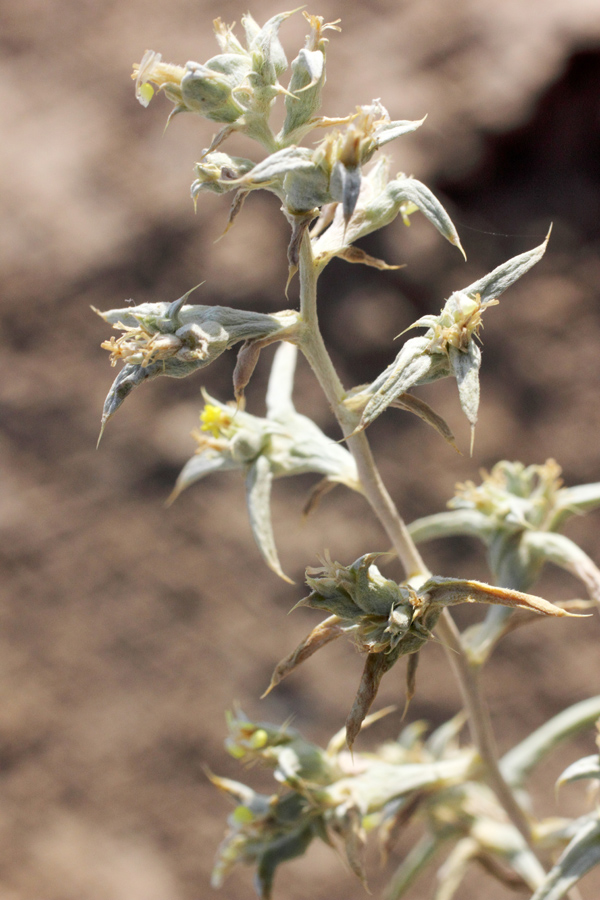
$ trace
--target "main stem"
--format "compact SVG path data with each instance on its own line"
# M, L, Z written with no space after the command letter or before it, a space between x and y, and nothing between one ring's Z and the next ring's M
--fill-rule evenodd
M356 463L363 493L389 536L409 579L415 584L426 581L430 573L380 476L365 433L353 434L358 423L358 415L344 406L346 392L337 374L323 340L318 323L316 290L318 273L313 256L310 237L307 231L302 241L299 262L300 292L300 307L303 329L299 345L317 377L343 432ZM510 819L531 846L531 829L527 819L500 771L489 713L480 689L478 673L471 665L463 649L459 632L447 608L438 621L437 632L446 648L450 663L459 684L463 703L468 713L471 735L487 774L488 780Z

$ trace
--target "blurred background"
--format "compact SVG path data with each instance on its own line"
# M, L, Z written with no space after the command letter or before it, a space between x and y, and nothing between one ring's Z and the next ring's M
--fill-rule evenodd
M281 562L297 583L287 586L265 568L251 540L241 479L234 474L211 477L165 508L175 477L196 446L188 434L197 425L201 384L222 400L230 398L234 353L184 382L162 379L140 388L111 422L96 452L101 404L115 374L100 346L109 330L89 309L176 298L204 279L195 301L268 311L285 307L287 225L273 196L252 195L227 238L215 244L226 223L229 199L207 196L194 212L189 193L193 164L214 133L210 122L181 115L162 134L170 105L159 95L146 111L135 101L130 67L150 47L167 61L206 60L217 52L210 22L216 16L238 22L246 6L202 0L4 0L0 14L2 91L0 162L0 258L3 376L0 382L2 477L0 525L0 896L5 900L189 900L211 896L209 873L230 807L208 782L204 769L271 788L258 771L245 773L223 752L224 710L237 701L251 718L280 722L291 716L307 737L322 744L344 723L363 665L349 644L331 645L261 702L272 668L319 620L311 610L287 611L301 598L303 571L325 547L344 564L366 551L387 549L387 541L360 498L340 488L325 500L307 528L300 515L311 477L280 481L273 494ZM473 458L454 383L446 380L420 392L452 425L464 455L458 455L416 418L391 410L370 431L384 477L407 520L441 509L459 482L504 457L534 464L556 457L568 484L599 480L600 370L600 8L595 0L454 0L374 0L348 5L325 0L310 12L342 20L343 34L331 33L324 114L336 116L379 97L394 118L429 117L421 130L390 145L395 167L427 182L453 215L469 258L467 263L416 215L409 230L399 221L363 243L369 253L409 267L385 274L334 260L322 279L321 313L325 337L346 385L372 379L398 352L392 338L423 313L438 311L446 297L511 256L538 244L555 223L547 257L485 316L481 414ZM566 623L543 622L505 638L489 667L486 687L502 752L569 703L599 692L598 618ZM318 847L280 873L275 895L283 900L362 897L362 889L328 848ZM441 648L426 648L409 717L439 724L455 712L460 702ZM550 815L583 811L584 793L565 787L557 806L550 786L563 765L595 749L589 734L547 763L540 776L538 810ZM481 548L466 540L425 547L428 564L441 574L486 578ZM296 405L337 438L328 409L309 371L299 367ZM551 600L581 595L579 584L553 570L538 590ZM571 522L569 534L598 560L597 522L592 519ZM249 411L261 414L270 358L265 352L249 390ZM280 31L290 61L303 43L306 22L297 14ZM508 890L474 875L460 898L504 898ZM386 677L377 703L403 703L403 665ZM252 897L251 872L239 869L220 894L230 900ZM360 738L362 748L398 734L398 713ZM260 23L281 9L270 0L256 0L250 11ZM375 851L370 866L374 890L383 882ZM460 611L461 625L481 614ZM252 153L242 140L231 151ZM422 885L410 897L428 896Z

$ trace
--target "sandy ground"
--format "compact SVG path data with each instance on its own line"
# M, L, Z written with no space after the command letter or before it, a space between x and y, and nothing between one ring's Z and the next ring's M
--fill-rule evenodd
M95 451L101 405L114 373L99 345L108 331L90 309L176 297L204 279L198 300L270 312L284 306L286 226L272 198L252 197L228 237L215 245L226 220L227 200L210 197L195 212L188 198L192 164L212 135L211 123L179 117L162 135L167 109L160 97L145 111L134 100L129 67L150 46L172 62L210 58L216 51L209 23L216 16L238 21L245 8L236 3L136 0L4 0L1 21L0 261L2 326L0 544L3 567L0 612L0 892L1 900L192 900L212 896L208 876L229 807L206 780L204 769L239 778L238 766L223 753L224 712L235 700L252 717L280 722L291 716L308 737L322 743L343 723L362 663L348 645L332 646L263 702L258 701L273 666L317 620L310 611L286 612L302 595L302 572L326 546L343 563L388 544L361 499L339 490L326 500L308 528L299 521L309 476L277 485L273 504L282 561L297 585L287 586L265 569L251 540L240 479L234 474L209 479L166 509L164 503L182 464L191 454L202 385L224 400L231 396L232 353L199 376L181 382L159 379L130 398ZM393 357L393 335L499 262L540 242L553 220L553 238L543 263L486 315L481 416L473 459L456 454L405 413L391 412L372 427L373 444L392 493L409 520L442 507L455 485L500 458L537 462L558 458L568 484L599 480L599 312L600 6L591 0L456 0L384 0L344 6L328 1L312 12L343 19L344 33L331 38L325 114L338 115L379 96L395 118L429 117L423 128L393 148L396 167L423 179L439 193L456 220L469 258L467 265L423 222L393 225L364 244L368 251L409 268L385 274L333 262L323 279L322 318L325 337L346 384L372 379ZM501 751L567 704L598 692L598 621L541 624L508 637L494 658L485 681ZM280 877L276 896L284 900L361 897L363 891L329 849L317 847ZM442 723L460 704L440 647L423 653L418 691L409 716ZM548 814L581 810L582 794L564 792L558 808L548 787L563 764L594 750L589 735L544 766L538 787L538 807ZM444 574L486 577L480 548L462 541L428 548L429 565ZM422 395L445 414L465 451L469 440L452 383L440 382ZM337 434L309 371L300 367L296 403L331 434ZM580 594L578 584L553 571L540 588L551 600ZM574 522L569 533L598 558L597 528L592 519ZM473 876L460 899L507 897L507 890ZM249 409L261 413L269 361L265 354L249 391ZM230 900L252 897L250 872L240 870L221 893ZM403 690L400 666L384 682L380 703L398 702ZM283 36L292 58L304 31L299 15L288 22ZM396 734L400 717L392 716L373 730L372 742ZM281 10L261 0L251 10L260 21ZM373 854L373 887L383 883ZM584 898L598 897L593 875Z

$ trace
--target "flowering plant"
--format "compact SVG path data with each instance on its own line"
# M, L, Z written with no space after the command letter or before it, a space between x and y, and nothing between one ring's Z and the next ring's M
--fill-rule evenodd
M398 583L379 571L387 554L368 550L350 565L334 562L325 550L319 566L305 569L309 594L295 605L324 611L327 615L275 669L268 691L320 648L346 634L365 657L364 671L344 728L323 750L290 727L251 722L241 711L230 715L227 748L234 757L271 768L278 786L274 795L260 794L245 784L211 775L211 780L237 803L215 865L214 884L220 886L234 864L254 865L259 897L270 898L277 867L304 852L313 839L342 844L351 869L367 884L361 852L367 832L377 828L386 853L409 820L420 819L423 835L389 881L385 900L399 899L444 846L448 851L435 895L437 900L454 897L467 870L476 863L500 883L528 891L534 900L559 900L600 858L600 821L596 810L573 819L538 818L525 792L532 769L562 740L593 725L600 715L600 697L589 698L564 711L498 760L479 674L496 642L510 629L539 616L570 617L600 600L600 573L593 561L559 530L568 517L600 506L600 484L563 488L558 465L551 460L544 465L499 462L481 483L460 484L448 511L405 524L380 477L367 439L367 427L391 406L413 412L453 444L455 439L443 417L410 391L448 376L456 381L461 408L474 431L479 411L482 313L544 256L549 237L450 296L437 314L424 315L410 326L427 330L405 341L394 359L370 384L343 387L318 328L317 288L320 275L334 257L384 270L395 267L366 253L355 241L401 217L406 224L420 211L446 240L463 252L457 232L443 205L423 183L402 173L390 177L390 162L379 153L386 144L420 127L424 121L393 121L378 98L335 120L319 115L329 31L340 31L338 24L304 12L310 32L293 62L287 87L280 82L289 65L278 32L292 12L283 12L260 26L249 14L243 17L244 42L218 18L213 24L220 52L205 63L165 64L158 52L147 51L134 72L137 99L146 107L158 89L174 105L170 117L192 112L221 126L196 166L190 195L196 204L205 192L233 194L227 228L234 224L250 191L265 189L277 195L290 228L288 285L298 274L301 308L269 314L189 302L191 290L174 302L158 301L100 313L120 334L101 345L124 364L105 400L102 429L134 388L157 376L187 377L239 344L231 403L205 396L195 455L184 465L171 498L215 471L242 470L253 537L267 565L283 579L268 503L273 479L308 472L322 476L307 503L307 512L337 483L363 494L385 530L406 577ZM419 653L432 639L443 642L463 696L464 710L429 735L423 723L408 724L397 739L368 754L352 749L361 729L382 714L370 714L382 676L403 656L408 657L406 708L415 691ZM474 535L486 545L491 583L430 572L416 544L457 534ZM335 415L347 447L329 438L292 404L296 351L306 357ZM582 579L590 599L553 604L529 592L546 562L561 566ZM245 411L245 393L263 347L278 342L262 418ZM449 610L454 605L475 602L490 607L483 621L460 634ZM233 133L241 133L260 145L259 160L228 155L222 147ZM570 765L560 780L600 779L596 754ZM286 108L282 126L274 130L271 111L280 97ZM301 143L316 128L320 137L307 147ZM471 740L458 739L466 721Z

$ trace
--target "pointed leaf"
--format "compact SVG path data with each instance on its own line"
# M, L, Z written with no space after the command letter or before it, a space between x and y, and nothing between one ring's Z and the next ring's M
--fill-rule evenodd
M542 759L564 740L592 726L600 716L600 695L576 704L560 713L543 725L505 755L499 763L503 776L511 786L519 786Z
M406 266L404 265L396 265L388 264L384 261L370 255L360 248L354 246L350 246L342 249L337 256L352 264L361 264L375 268L381 271L397 270Z
M413 540L417 543L439 538L450 537L458 535L467 535L478 538L485 543L489 541L493 524L487 516L477 510L465 509L456 509L435 514L415 520L409 526L409 531Z
M399 205L408 201L415 205L447 240L454 245L465 255L456 229L448 214L440 202L426 186L417 180L406 176L403 176L389 183L387 190L390 195Z
M283 834L271 842L268 848L259 858L256 876L256 886L260 900L270 900L272 893L273 880L276 869L281 864L304 854L315 836L311 825L307 825L302 828L296 830L289 834Z
M273 359L266 396L267 418L277 420L281 419L295 412L292 399L297 353L297 346L283 341L278 348Z
M470 864L478 852L478 843L469 836L459 840L437 873L438 884L433 900L452 900L465 877Z
M600 571L596 565L583 550L566 536L551 532L531 531L525 533L522 539L526 547L544 559L568 571L583 582L586 586L591 597L600 605Z
M588 512L600 507L600 482L559 489L557 493L556 502L558 510L552 524L552 530L556 530L568 518L574 515Z
M387 653L368 653L360 683L351 711L346 721L346 738L348 747L351 751L356 738L377 694L382 677L397 661L401 653L400 646L398 648Z
M516 608L520 608L546 615L559 617L574 615L542 598L529 594L472 580L438 577L431 577L419 590L419 596L426 602L435 606L447 606L461 603L482 602Z
M550 231L543 243L529 251L512 258L464 289L463 293L471 295L479 294L482 302L488 300L496 298L519 279L543 257L550 235Z
M556 864L548 874L545 881L532 896L531 900L561 900L576 883L591 869L600 863L600 822L596 820L585 825L567 847Z
M467 719L467 713L463 710L452 718L440 726L430 735L425 744L426 749L437 759L443 758L451 747L457 747L457 739Z
M384 894L383 900L400 900L418 877L435 857L444 842L444 838L437 835L433 836L426 834L413 846L390 880Z
M348 628L338 616L330 616L314 628L292 653L287 656L278 663L273 673L269 686L262 697L266 695L296 668L303 662L324 646L347 632Z
M556 786L559 787L566 783L584 779L593 779L600 780L600 757L597 753L579 760L567 767L557 780Z
M505 859L531 890L535 890L542 882L545 876L545 872L536 856L529 847L521 834L512 823L500 822L490 818L481 817L476 819L471 829L471 834L481 848L488 851L492 854L492 860L496 855Z
M481 350L473 338L469 343L466 351L461 351L451 345L449 349L449 357L453 372L457 382L461 407L473 430L477 421L480 395L479 382L479 371L481 364Z
M405 134L413 132L417 130L424 123L427 115L420 120L406 120L390 121L377 128L374 134L374 138L378 149L387 143Z
M259 163L247 174L238 179L237 183L251 187L263 185L275 180L284 178L289 172L298 171L311 171L317 169L312 159L312 152L306 148L291 146L275 152Z
M279 140L286 143L299 142L303 135L313 127L312 120L321 105L321 94L325 79L325 56L321 50L310 50L303 47L299 52L297 57L292 63L292 75L285 98L286 116Z
M335 781L323 791L324 798L333 805L350 801L365 815L371 812L378 812L387 803L394 799L424 788L439 788L456 783L460 783L468 778L474 763L474 755L472 751L465 751L460 755L451 759L425 763L408 763L401 765L375 761L362 773Z
M401 395L389 405L395 408L403 409L416 415L436 430L453 448L459 452L452 431L444 419L439 415L424 401L409 393L406 393Z
M333 199L340 202L342 206L345 223L348 223L356 206L360 191L362 176L361 168L359 165L353 166L347 166L339 160L334 165L330 181L330 192Z
M194 456L185 464L178 477L174 488L168 502L173 502L180 494L184 490L192 484L208 475L218 471L226 471L240 468L240 464L234 460L215 451L205 451Z
M284 580L293 584L291 579L285 575L281 568L277 553L271 520L270 500L273 475L270 462L266 456L260 455L249 468L246 480L246 494L250 523L255 540L263 558L271 570Z
M448 374L445 357L438 358L426 352L430 341L424 338L412 338L407 341L393 363L375 380L368 390L371 394L362 414L358 430L363 430L377 418L392 402L418 384L432 380L433 373L444 372ZM438 377L444 377L440 373Z

